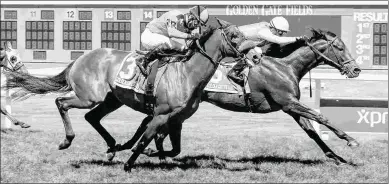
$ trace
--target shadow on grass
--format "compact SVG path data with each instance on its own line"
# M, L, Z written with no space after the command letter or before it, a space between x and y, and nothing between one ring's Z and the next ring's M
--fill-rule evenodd
M19 132L26 133L36 133L43 132L42 130L26 129L13 129L15 128L7 129L1 128L1 133L5 133L6 134L15 132L16 133L21 133Z
M215 160L219 159L225 162L230 163L251 163L255 164L268 163L289 163L287 162L299 163L309 165L315 165L325 163L321 160L307 160L295 158L291 158L276 156L266 156L246 157L236 159L224 158L216 156L210 155L199 155L197 156L185 156L181 158L174 159L174 160L182 162L188 162L202 160Z
M93 165L104 166L108 166L123 165L124 163L125 162L117 161L110 161L102 160L90 159L92 160L87 160L73 161L69 164L73 167L76 168L80 168L82 164L83 165Z
M267 170L263 170L257 165L263 163L299 163L309 165L315 165L325 163L320 160L306 160L295 158L288 158L276 156L259 156L251 158L241 158L237 159L223 158L216 156L203 154L203 155L190 156L186 156L179 158L175 158L171 161L167 161L155 162L147 161L135 164L134 168L150 169L151 170L156 169L171 170L179 168L183 170L194 169L217 169L222 170L237 171L254 170L263 172L267 173ZM93 159L91 160L87 160L75 161L70 164L76 168L80 168L84 164L88 165L111 166L120 165L124 165L124 162L120 161L115 161L111 162L102 160L97 160Z

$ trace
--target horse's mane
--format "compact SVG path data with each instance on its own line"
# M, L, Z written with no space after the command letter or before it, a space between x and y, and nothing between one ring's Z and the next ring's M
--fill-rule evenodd
M204 28L207 28L203 31L205 32L202 32L201 37L199 40L199 43L202 45L212 36L214 32L217 28L217 27L209 25Z
M306 41L298 41L287 45L281 46L278 44L273 43L271 44L266 45L261 49L264 51L264 55L272 57L281 58L285 57L289 55L298 49L304 46L307 46L305 42ZM313 35L309 39L309 43L313 43L314 42L321 39L326 39L325 35L328 35L332 37L337 37L335 36L337 35L332 32L326 30L310 28L311 31Z
M206 26L204 31L201 34L199 40L200 45L203 46L206 41L213 35L214 31L218 29L217 27L208 25L209 26ZM189 49L196 49L196 44L191 44Z

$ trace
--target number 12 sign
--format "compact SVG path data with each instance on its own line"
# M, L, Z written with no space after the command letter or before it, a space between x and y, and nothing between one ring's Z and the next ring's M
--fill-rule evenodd
M147 21L151 21L153 18L153 10L144 10L143 13L143 20Z

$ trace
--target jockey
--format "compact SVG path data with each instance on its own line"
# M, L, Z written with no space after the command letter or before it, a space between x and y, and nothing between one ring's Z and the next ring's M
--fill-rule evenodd
M264 46L270 43L274 43L278 44L283 45L289 44L300 40L305 38L305 36L297 37L285 37L285 34L290 31L288 22L283 16L279 16L274 18L269 22L263 22L246 25L238 27L240 31L244 34L246 38L250 42L243 42L246 44L242 44L239 49L241 51L245 51L250 49L246 56L251 60L258 62L262 56L262 50L260 47ZM238 83L242 84L243 80L240 76L240 74L243 70L247 64L245 60L241 60L229 71L228 77Z
M184 52L187 48L187 44L182 44L170 38L187 39L191 40L200 38L199 34L194 32L194 30L201 26L206 24L208 20L209 16L208 11L205 7L201 6L195 6L190 8L188 13L183 13L177 10L174 10L167 12L160 17L149 22L141 36L141 43L147 50L151 51L146 58L152 58L151 55L155 54L161 50L174 50Z

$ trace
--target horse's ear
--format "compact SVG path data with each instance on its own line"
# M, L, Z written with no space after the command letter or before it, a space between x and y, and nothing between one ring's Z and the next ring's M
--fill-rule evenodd
M217 21L221 27L223 29L232 25L231 23L220 19L216 18Z
M322 35L320 32L312 27L308 27L308 28L312 33L314 38L320 38Z

